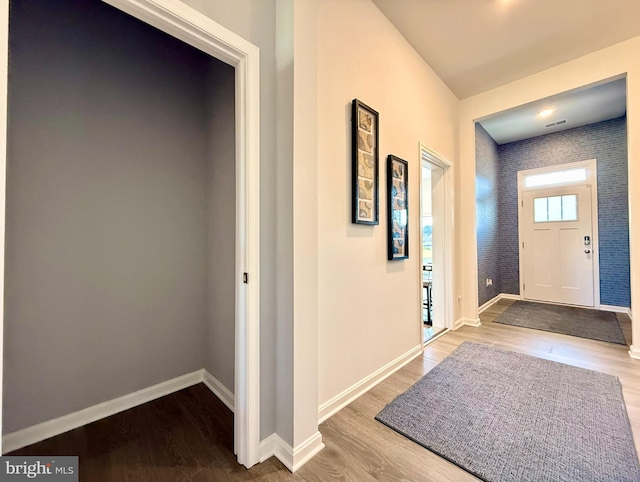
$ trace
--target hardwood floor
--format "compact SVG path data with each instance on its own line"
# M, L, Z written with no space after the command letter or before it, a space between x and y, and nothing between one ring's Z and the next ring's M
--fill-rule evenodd
M640 447L640 361L630 359L625 346L493 323L494 319L511 303L503 300L481 314L482 327L465 327L440 337L425 348L424 356L417 358L322 424L320 428L326 448L294 475L274 458L247 470L237 464L232 451L233 421L231 412L202 384L198 385L20 450L11 455L79 455L81 481L192 481L293 481L324 482L332 480L355 481L476 481L475 477L375 421L374 416L393 398L407 389L464 341L469 340L616 375L620 378L636 444ZM624 314L618 317L628 340L630 336L630 321Z

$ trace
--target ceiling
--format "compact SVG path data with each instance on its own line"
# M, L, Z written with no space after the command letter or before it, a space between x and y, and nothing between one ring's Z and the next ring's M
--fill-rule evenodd
M541 135L552 133L619 117L626 113L626 79L622 78L614 81L594 86L582 88L530 103L492 116L479 122L499 145ZM553 109L552 113L544 117L538 114L546 109Z
M497 87L636 36L640 35L640 1L636 0L372 0L456 95L460 99Z
M457 96L462 99L541 71L640 34L640 0L372 0ZM622 116L626 111L626 87L624 78L607 84L587 87L522 106L480 121L482 125L498 144L502 144L581 126ZM542 118L536 114L547 108L555 109L550 116ZM562 120L567 122L546 126Z

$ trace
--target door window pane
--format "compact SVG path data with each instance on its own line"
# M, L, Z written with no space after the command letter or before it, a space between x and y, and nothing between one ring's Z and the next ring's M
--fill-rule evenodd
M554 196L534 199L534 222L574 221L577 221L577 194L560 196Z
M560 196L548 197L548 221L558 221L562 220L562 197Z
M562 220L566 221L573 220L577 220L577 197L574 193L573 195L568 195L562 196Z
M548 173L531 175L525 178L525 187L537 187L541 186L559 184L583 181L587 179L587 172L586 168L581 168L577 169L573 169L565 171L557 171Z
M544 222L548 221L547 198L535 198L534 201L534 222Z

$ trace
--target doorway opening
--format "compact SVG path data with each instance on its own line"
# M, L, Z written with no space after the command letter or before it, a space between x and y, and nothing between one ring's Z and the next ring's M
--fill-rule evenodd
M218 77L186 68L174 72L181 82L193 83L193 89L174 88L155 63L161 57L182 65L184 55L172 59L171 49L153 51L156 41L145 43L147 56L116 73L122 76L107 94L94 91L93 86L111 77L110 64L117 52L128 54L129 47L118 37L118 50L103 38L98 44L103 54L68 59L74 81L60 92L84 98L71 105L53 94L52 86L64 72L63 65L52 66L51 82L41 85L38 100L26 96L28 107L58 108L59 115L9 118L10 132L20 125L53 135L48 143L22 142L23 150L45 148L32 167L40 172L30 178L43 189L36 189L27 204L13 202L11 236L22 231L30 242L18 243L10 237L3 251L15 247L24 253L43 240L32 234L34 221L48 223L49 251L58 246L59 255L33 260L59 275L55 283L30 284L24 266L12 266L11 289L18 293L23 285L31 289L51 288L51 294L37 297L37 306L7 306L7 331L0 314L0 326L5 348L17 353L16 318L63 320L67 335L77 337L78 343L57 344L62 351L54 354L65 367L76 367L65 378L74 380L72 390L60 391L51 405L56 411L31 419L24 413L12 422L15 435L3 450L26 445L87 423L86 417L97 419L141 402L136 390L146 390L160 396L180 385L212 381L197 363L170 364L163 355L175 347L191 358L181 325L161 321L203 318L209 308L203 294L207 268L216 256L207 257L207 251L221 240L208 234L220 227L207 224L208 205L215 201L215 193L208 193L211 170L195 158L193 150L209 151L211 138L190 130L169 115L100 117L107 110L135 108L145 101L157 107L168 102L192 124L215 129L205 110L216 101L191 96L207 81L222 82L233 95L226 117L230 128L230 162L220 180L230 187L223 213L231 243L226 238L227 300L234 298L226 312L233 336L224 384L235 392L222 400L234 411L234 449L239 463L249 467L259 462L259 332L259 222L259 49L179 1L111 0L96 5L110 4L135 18L116 12L128 21L142 21L194 49L192 56L210 56L231 71L230 76ZM102 355L124 373L122 386L112 389L98 381L82 383L77 372L98 365L93 375L103 374L105 367L96 361ZM0 125L7 123L6 111L17 113L15 99L3 95ZM2 50L5 60L0 76L0 91L7 93L7 38L3 38ZM48 29L68 21L58 11L39 20ZM154 90L136 81L152 72L163 86ZM0 10L0 24L8 32L9 4ZM19 399L5 387L3 405L9 400L19 410ZM40 54L53 57L61 52L45 42ZM13 84L23 90L42 79L28 74L26 83ZM5 151L1 152L0 184L5 188ZM102 141L80 152L77 146L93 138ZM83 363L71 360L74 349L84 350ZM67 28L55 41L73 41L73 36ZM98 416L86 410L114 402ZM64 292L69 295L89 290L90 294L72 301ZM162 330L167 347L153 344ZM73 182L72 189L63 190L54 182ZM137 353L136 364L129 363L124 353ZM112 143L102 139L105 131L114 131ZM134 149L127 159L117 153L124 148ZM43 334L55 334L53 323L47 323ZM147 335L144 342L135 340L134 330ZM115 164L90 162L111 156ZM188 108L174 103L189 96ZM57 157L63 163L55 168L49 158ZM156 142L140 143L141 137L153 137ZM160 361L141 367L150 356ZM131 94L128 100L116 94L124 90ZM56 310L45 310L45 303L55 303ZM72 24L90 31L82 20ZM73 328L71 318L86 322ZM22 217L22 210L41 210ZM111 347L98 343L117 339ZM112 324L95 322L107 316ZM175 131L184 135L171 143ZM198 355L206 352L198 340ZM55 211L63 217L54 219L49 215ZM194 262L193 256L201 256L203 263ZM120 335L107 331L121 328ZM73 158L76 165L63 164ZM0 227L6 229L3 215ZM15 155L15 144L8 153ZM48 343L51 354L56 347Z
M451 250L446 248L450 245L451 228L450 179L450 165L437 153L421 145L421 212L420 218L421 248L421 275L420 279L422 294L421 325L423 343L429 342L446 331L451 325L452 308L451 303L452 294L451 275Z

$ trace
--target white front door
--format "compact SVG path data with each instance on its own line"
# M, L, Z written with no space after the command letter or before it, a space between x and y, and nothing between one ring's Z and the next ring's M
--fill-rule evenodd
M523 259L523 293L525 299L594 307L592 216L591 185L586 185L573 186L527 191L523 192L521 255Z

